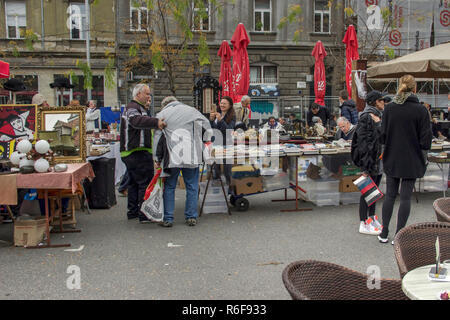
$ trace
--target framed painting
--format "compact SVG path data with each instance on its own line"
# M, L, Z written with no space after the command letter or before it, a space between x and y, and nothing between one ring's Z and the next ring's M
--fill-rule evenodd
M54 154L54 163L77 163L86 161L86 122L85 117L86 107L82 106L67 106L65 107L39 107L37 117L37 126L38 138L46 140L50 143L50 147Z
M36 140L36 127L37 105L27 104L20 105L10 104L0 105L0 160L7 160L14 151L18 142L23 139L31 140Z

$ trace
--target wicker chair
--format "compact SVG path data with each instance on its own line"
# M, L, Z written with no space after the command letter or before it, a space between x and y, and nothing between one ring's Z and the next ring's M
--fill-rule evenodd
M294 262L288 265L283 271L282 278L285 286L293 300L408 300L401 288L401 280L387 279L380 279L380 289L368 289L368 275L332 263L310 260Z
M440 198L435 200L433 204L433 207L435 211L437 219L437 221L444 222L450 222L450 197L446 197L444 198Z
M401 278L403 278L407 272L421 266L429 265L435 263L436 255L435 244L437 236L439 236L440 250L440 255L441 261L448 259L450 259L450 223L438 222L430 222L428 223L419 223L408 226L398 232L394 239L394 251Z

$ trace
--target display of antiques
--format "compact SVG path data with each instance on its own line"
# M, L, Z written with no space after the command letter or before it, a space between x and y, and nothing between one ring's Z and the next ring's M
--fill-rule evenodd
M85 162L86 156L86 145L85 116L85 107L79 106L69 106L65 107L42 107L38 108L37 123L38 138L48 140L53 154L55 163L70 163Z

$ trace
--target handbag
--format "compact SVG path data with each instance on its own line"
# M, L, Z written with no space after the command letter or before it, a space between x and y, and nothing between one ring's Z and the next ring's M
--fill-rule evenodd
M163 189L162 177L161 179L160 176L162 170L160 167L156 172L153 178L149 184L147 188L145 193L144 200L141 206L141 212L150 220L157 222L163 221L164 215Z
M383 197L384 195L379 189L375 183L370 176L365 176L363 175L357 179L353 182L358 188L363 196L368 206L370 206Z

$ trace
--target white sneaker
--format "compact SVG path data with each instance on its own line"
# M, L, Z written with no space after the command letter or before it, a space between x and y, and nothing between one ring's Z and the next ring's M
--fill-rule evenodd
M379 235L381 232L381 230L375 227L370 223L365 222L361 221L359 229L359 232L363 234L374 235Z

